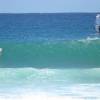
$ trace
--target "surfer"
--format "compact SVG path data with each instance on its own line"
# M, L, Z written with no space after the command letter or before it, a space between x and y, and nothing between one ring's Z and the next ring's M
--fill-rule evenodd
M100 14L97 14L96 19L96 24L95 29L96 27L96 31L100 36Z

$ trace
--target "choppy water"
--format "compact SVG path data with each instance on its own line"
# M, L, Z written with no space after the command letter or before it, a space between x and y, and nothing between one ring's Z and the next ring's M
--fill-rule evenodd
M94 27L95 21L95 13L83 13L73 14L69 13L67 14L0 14L0 48L4 49L0 54L0 100L34 100L32 99L39 100L95 100L99 100L100 98L100 44L100 40L99 36L96 36Z

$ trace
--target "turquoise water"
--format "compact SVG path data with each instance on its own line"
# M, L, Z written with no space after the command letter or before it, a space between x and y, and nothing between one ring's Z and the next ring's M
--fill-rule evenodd
M2 53L1 51L0 62L0 66L3 67L15 67L13 68L22 67L27 67L27 66L35 68L71 68L93 68L91 67L99 68L100 64L100 39L96 37L92 38L91 38L87 37L89 38L78 40L62 40L38 42L26 43L0 43L0 45L3 49Z
M96 13L64 13L60 14L0 14L0 47L2 50L0 53L0 100L56 100L99 100L100 98L100 37L96 35L94 27L94 22Z

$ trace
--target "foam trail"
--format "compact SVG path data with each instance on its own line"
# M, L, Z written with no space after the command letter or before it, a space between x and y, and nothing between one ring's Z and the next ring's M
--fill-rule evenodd
M9 96L5 97L1 96L0 99L1 100L42 100L40 99L45 100L63 100L61 99L66 100L82 100L80 99L74 99L73 97L59 96L49 96L45 94L40 94L38 95L34 94L36 95L29 93L31 94L27 94L16 96L11 97Z

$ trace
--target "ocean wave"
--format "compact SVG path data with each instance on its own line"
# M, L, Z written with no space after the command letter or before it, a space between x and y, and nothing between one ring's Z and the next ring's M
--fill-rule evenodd
M97 37L91 38L89 37L85 39L78 40L64 41L66 40L60 41L60 40L55 42L55 41L40 42L24 43L0 43L0 48L4 49L3 50L0 56L0 66L6 67L10 67L14 66L18 67L21 66L25 67L30 66L35 66L39 68L47 67L51 68L56 67L60 68L67 67L65 68L72 67L70 68L77 67L81 68L88 67L99 67L100 65L100 60L99 62L100 56L100 39Z

